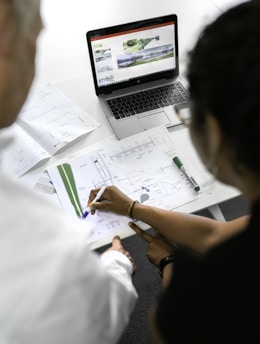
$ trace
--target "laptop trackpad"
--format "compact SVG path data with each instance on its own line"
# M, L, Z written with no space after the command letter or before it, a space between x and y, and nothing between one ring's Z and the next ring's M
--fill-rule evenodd
M170 123L170 121L165 112L163 111L159 111L161 112L151 113L153 114L138 115L139 121L141 121L142 125L143 125L144 129L148 129L161 125L166 125Z

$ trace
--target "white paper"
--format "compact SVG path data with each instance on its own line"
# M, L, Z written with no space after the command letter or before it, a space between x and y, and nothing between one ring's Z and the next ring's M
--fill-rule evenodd
M2 136L8 135L9 136L12 132L13 139L11 143L4 149L0 157L2 169L6 171L6 173L14 175L19 177L34 167L50 158L50 154L48 153L35 141L15 122L11 127L5 130L2 134Z
M46 86L36 89L31 92L20 113L14 128L9 129L14 131L14 140L12 144L6 148L2 158L4 167L7 172L19 177L37 165L40 161L44 161L59 151L95 129L100 125L97 121L93 119L79 107L63 94L50 84Z
M193 200L199 197L201 193L196 193L189 182L173 162L172 159L178 153L172 142L170 135L164 127L158 127L110 144L101 148L83 154L67 161L67 163L71 166L76 184L81 206L83 210L86 208L90 191L103 185L115 185L132 198L142 203L170 210ZM94 230L91 235L90 242L94 242L100 240L124 230L129 220L128 218L115 215L110 213L99 212L96 216L89 215L84 221L94 221L96 225ZM59 198L64 208L76 216L76 212L69 198L62 179L56 166L48 168L48 172L54 185ZM183 157L180 158L184 161Z

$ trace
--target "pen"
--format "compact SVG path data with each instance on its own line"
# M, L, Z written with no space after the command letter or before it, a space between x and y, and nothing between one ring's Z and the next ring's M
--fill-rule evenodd
M174 162L181 172L183 172L189 181L192 185L194 190L198 192L200 190L200 186L197 183L194 178L183 164L179 157L177 156L176 155L173 159Z
M107 186L102 186L100 190L99 190L97 194L93 200L92 203L97 202L102 196L105 191L106 187ZM85 219L87 217L91 210L90 207L87 207L85 211L82 216L82 219Z

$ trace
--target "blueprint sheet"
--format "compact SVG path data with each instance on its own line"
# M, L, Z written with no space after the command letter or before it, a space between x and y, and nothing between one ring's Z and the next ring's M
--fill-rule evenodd
M177 207L200 197L200 193L195 192L189 182L173 162L172 159L177 154L186 163L185 157L178 153L167 130L163 127L158 127L119 141L111 142L109 144L94 150L89 150L79 155L62 162L59 166L66 166L70 168L72 173L82 213L86 209L89 195L91 189L100 187L104 185L115 185L133 199L145 204L171 210ZM94 242L109 236L110 237L123 231L129 221L128 218L101 211L94 215L89 215L84 221L89 221L93 222L93 230L90 238L90 242ZM49 168L48 172L53 183L63 208L77 216L77 213L65 186L65 182L60 173L57 165ZM193 168L192 172L196 180L196 172Z

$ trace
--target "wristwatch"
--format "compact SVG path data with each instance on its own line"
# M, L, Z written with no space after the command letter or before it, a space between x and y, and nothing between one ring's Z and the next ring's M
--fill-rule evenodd
M171 263L173 262L175 257L174 257L173 253L172 255L170 255L161 259L159 267L160 271L160 275L162 278L163 274L163 270L166 265Z

